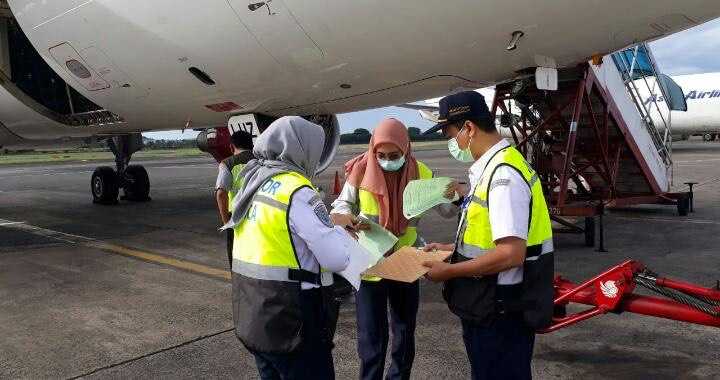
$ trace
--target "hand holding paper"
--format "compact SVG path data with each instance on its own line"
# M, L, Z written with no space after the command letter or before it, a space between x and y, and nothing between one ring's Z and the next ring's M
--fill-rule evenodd
M371 253L357 242L351 239L351 242L348 266L342 271L337 273L346 279L356 290L358 290L361 282L361 275L371 264Z
M398 240L398 238L378 224L360 215L357 220L368 227L358 232L358 240L359 244L369 251L371 255L370 265L374 265L381 259L382 259L385 253L392 249Z
M429 261L437 261L441 262L447 259L453 252L447 251L424 252L420 249L412 247L403 247L388 257L364 272L364 274L370 275L392 280L411 283L415 281L428 272L429 268L422 264Z
M445 177L427 179L410 181L406 187L403 194L403 213L406 218L410 219L421 215L435 206L445 203L449 203L457 198L457 193L451 200L445 196L449 188L454 182L451 178Z

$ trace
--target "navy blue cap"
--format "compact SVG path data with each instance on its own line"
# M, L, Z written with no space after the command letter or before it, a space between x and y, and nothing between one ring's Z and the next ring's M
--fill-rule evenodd
M442 128L459 121L464 121L469 119L492 120L491 115L486 103L483 95L475 91L464 91L442 98L439 102L439 114L438 123L423 134L434 133Z

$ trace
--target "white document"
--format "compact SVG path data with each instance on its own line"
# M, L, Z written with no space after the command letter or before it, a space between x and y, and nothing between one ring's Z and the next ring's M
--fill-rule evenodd
M448 199L444 196L448 186L453 180L447 177L438 177L434 178L410 181L404 190L403 197L403 214L408 219L417 217L434 207L441 204L455 201L458 197L456 193L453 200Z
M358 243L370 252L370 266L374 265L383 258L385 254L393 248L399 239L389 231L378 224L359 214L358 218L362 223L366 223L370 226L369 230L362 230L358 232Z
M354 240L353 240L349 247L349 263L345 270L337 273L346 279L356 290L358 290L361 282L361 274L367 270L371 265L371 253Z

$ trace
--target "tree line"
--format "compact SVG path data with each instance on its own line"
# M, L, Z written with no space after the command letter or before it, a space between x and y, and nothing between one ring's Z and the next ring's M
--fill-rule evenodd
M368 130L363 128L359 128L350 133L342 134L340 137L340 144L362 144L369 143L371 136L371 132ZM411 141L431 141L444 139L440 132L428 135L423 135L421 129L414 127L408 128L408 133Z

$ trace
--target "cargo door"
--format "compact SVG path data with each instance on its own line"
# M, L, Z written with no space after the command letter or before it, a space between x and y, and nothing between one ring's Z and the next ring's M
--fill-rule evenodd
M324 53L316 43L311 39L282 0L274 0L263 2L251 2L240 0L230 0L229 2L239 19L250 31L266 51L284 68L291 71L303 71L311 68L322 60Z

